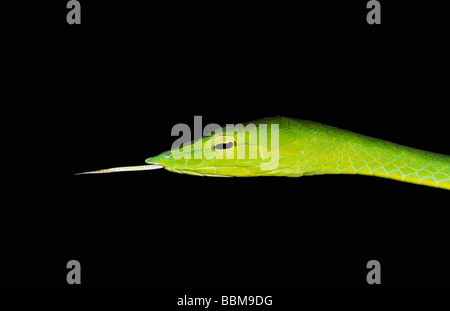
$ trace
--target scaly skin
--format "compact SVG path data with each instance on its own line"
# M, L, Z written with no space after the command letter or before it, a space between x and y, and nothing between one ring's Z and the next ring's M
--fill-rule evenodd
M175 158L172 154L175 150L168 151L145 161L149 164L158 164L173 172L196 175L229 177L230 176L248 177L261 176L277 176L298 177L306 175L333 174L357 174L375 176L450 190L450 156L424 151L369 137L315 122L281 117L276 117L250 122L243 125L255 124L256 128L248 131L248 137L235 146L245 145L248 151L252 150L257 152L257 159L237 159L237 148L220 151L234 157L230 159L206 159L201 150L212 150L213 142L219 135L215 134L184 146L181 154L185 157L190 153L191 159ZM262 128L259 124L279 124L279 161L276 167L263 157L257 144L257 138ZM237 142L237 133L233 133Z

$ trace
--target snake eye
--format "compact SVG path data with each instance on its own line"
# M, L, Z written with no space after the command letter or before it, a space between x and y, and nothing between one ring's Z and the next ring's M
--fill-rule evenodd
M217 137L214 142L213 147L214 150L225 150L232 149L236 144L236 140L235 142L234 137L224 136L220 137Z
M167 159L171 158L171 154L169 153L167 153L167 155L166 153L164 157Z

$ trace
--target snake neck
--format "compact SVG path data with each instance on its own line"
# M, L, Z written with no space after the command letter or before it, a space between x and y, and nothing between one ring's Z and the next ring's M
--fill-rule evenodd
M412 183L441 188L450 190L450 156L430 152L408 147L382 140L365 136L348 131L309 121L300 125L299 131L302 143L302 147L298 149L297 162L297 167L301 167L300 171L293 172L287 175L292 176L328 174L357 174L381 177Z

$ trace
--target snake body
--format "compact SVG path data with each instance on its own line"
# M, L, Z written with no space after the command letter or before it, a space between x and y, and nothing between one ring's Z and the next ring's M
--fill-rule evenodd
M231 132L224 128L200 139L183 145L182 148L175 148L145 160L148 165L122 168L124 170L136 170L162 168L178 173L205 176L232 177L280 176L293 177L327 174L355 174L381 177L411 183L450 190L450 156L421 150L366 136L331 126L311 121L282 117L272 117L245 123L239 128L235 128ZM277 137L276 162L266 156L259 140L265 136L269 137L269 148L265 151L275 151L273 137ZM87 173L106 173L120 170L121 168L114 168ZM237 152L244 149L244 157ZM250 153L256 156L249 157Z

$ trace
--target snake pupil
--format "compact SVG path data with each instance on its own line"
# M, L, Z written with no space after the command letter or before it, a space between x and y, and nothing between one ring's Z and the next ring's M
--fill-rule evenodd
M231 142L224 143L220 143L215 145L215 149L218 150L229 149L233 146L233 142L229 141Z

